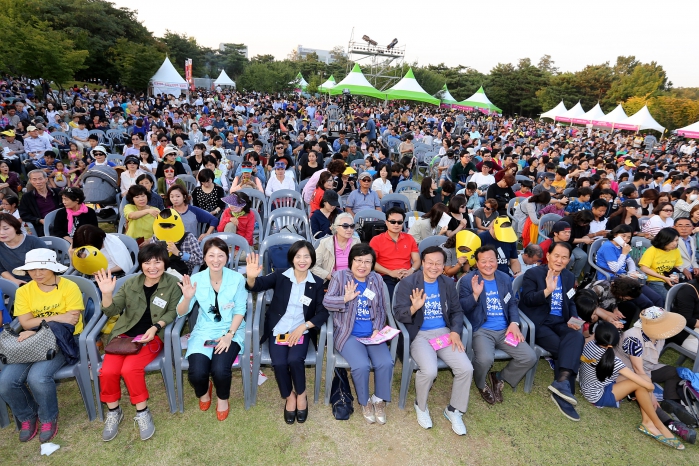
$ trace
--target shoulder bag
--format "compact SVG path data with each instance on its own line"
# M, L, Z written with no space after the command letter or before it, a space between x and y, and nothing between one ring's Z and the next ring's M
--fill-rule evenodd
M8 323L3 326L3 330L0 334L0 361L4 364L27 364L46 360L50 360L54 358L58 349L56 337L44 319L35 334L22 341L18 341L19 334L12 329Z

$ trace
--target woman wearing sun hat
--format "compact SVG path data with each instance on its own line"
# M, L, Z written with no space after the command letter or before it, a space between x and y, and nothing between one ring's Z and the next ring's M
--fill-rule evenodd
M218 232L226 232L235 233L245 238L250 246L254 244L253 239L253 235L255 223L255 217L250 211L251 204L248 195L242 192L238 192L225 197L221 200L229 207L223 211L220 222L217 228Z
M16 291L14 313L24 331L20 332L19 341L23 341L36 333L33 329L40 326L42 321L66 324L73 328L73 335L81 334L83 328L82 313L84 306L81 292L76 284L56 275L66 271L67 267L57 262L55 251L43 248L38 248L27 252L24 265L13 270L13 274L20 275L29 274L32 280ZM67 363L66 356L60 349L53 359L24 364L6 364L0 372L0 395L9 405L13 414L20 423L20 442L28 442L40 431L39 435L41 443L50 441L57 433L58 403L55 383L52 376Z

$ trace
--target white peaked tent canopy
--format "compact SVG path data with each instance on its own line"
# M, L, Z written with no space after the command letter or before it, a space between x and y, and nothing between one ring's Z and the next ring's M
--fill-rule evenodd
M178 73L167 56L166 57L162 65L150 80L154 95L161 94L165 95L170 94L178 96L187 91L188 85L187 81Z
M550 110L541 114L540 119L546 118L554 120L558 116L565 114L567 110L563 101L562 101L556 106Z
M594 107L583 115L572 119L572 123L575 124L587 125L592 123L592 121L598 120L605 116L605 115L598 102Z
M441 90L436 94L435 93L435 97L440 99L442 104L451 105L457 104L458 102L450 93L447 87L446 82L445 84Z
M617 107L606 115L595 120L591 123L595 126L602 127L616 127L617 124L624 120L628 119L628 117L620 103Z
M502 110L491 102L485 93L482 85L474 94L467 99L458 103L459 106L464 107L468 107L488 110L489 111L493 111L498 113L502 113Z
M562 115L559 115L554 118L555 121L570 122L574 118L578 118L585 114L585 112L581 105L579 101L574 106Z
M638 131L649 129L655 130L661 133L665 132L665 128L655 121L655 120L651 115L646 104L640 110L630 117L620 122L618 126L621 129L634 129ZM626 128L630 126L634 128Z
M300 71L295 78L290 84L297 86L297 88L304 89L308 86L308 82L304 79Z
M318 87L318 91L321 92L330 92L328 91L337 85L337 84L333 75L331 75L327 80Z
M214 82L215 85L236 87L236 83L232 80L230 78L225 71L226 70L222 70L219 76Z
M363 74L359 65L355 63L353 68L350 73L332 89L330 89L329 94L334 95L342 94L343 90L347 89L354 95L370 96L380 99L385 99L386 95L375 88L371 85Z
M417 81L414 76L412 69L410 68L404 77L395 85L386 91L387 100L410 100L430 103L436 105L440 105L440 100L426 93Z
M678 135L686 137L686 138L699 139L699 122L694 123L694 124L678 129L677 132Z

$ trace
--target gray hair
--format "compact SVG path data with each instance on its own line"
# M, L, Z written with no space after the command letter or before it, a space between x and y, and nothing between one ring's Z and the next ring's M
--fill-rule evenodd
M529 257L536 258L542 258L543 256L543 252L542 248L537 244L531 243L524 248L523 253Z
M336 227L342 224L342 220L346 218L350 218L349 219L353 224L354 220L354 219L353 215L347 212L343 212L339 214L338 214L336 218L335 217L334 226Z
M47 173L44 170L40 169L33 169L35 170L31 170L27 175L28 178L31 178L32 174L40 173L46 180L48 177Z

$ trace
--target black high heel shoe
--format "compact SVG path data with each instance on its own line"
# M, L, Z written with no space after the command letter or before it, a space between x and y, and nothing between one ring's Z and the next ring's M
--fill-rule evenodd
M283 411L285 423L289 425L294 424L294 423L296 419L296 410L292 411L290 411L286 410L286 403L283 410Z
M296 411L296 418L299 423L303 423L307 420L308 414L308 401L306 401L307 406L306 408L302 410L298 409ZM297 405L298 403L298 396L297 398Z

